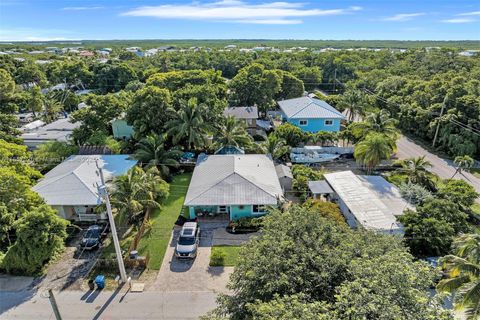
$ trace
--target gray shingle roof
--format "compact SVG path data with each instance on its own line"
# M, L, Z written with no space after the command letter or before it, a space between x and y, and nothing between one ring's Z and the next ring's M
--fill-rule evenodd
M275 166L276 171L279 178L285 177L293 179L293 176L291 171L289 167L282 164L280 164Z
M252 204L269 205L275 205L277 201L283 194L275 169L273 162L267 155L255 155L249 154L247 155L210 155L199 159L195 168L188 190L185 200L185 206L218 205L248 205Z
M238 119L257 119L258 117L258 108L256 107L232 107L224 110L224 115L227 116L233 116Z
M36 192L50 205L97 205L102 203L97 191L97 184L101 183L100 178L97 174L96 160L98 159L100 165L103 169L106 181L112 180L113 177L125 174L128 170L136 164L136 160L130 160L128 155L75 155L66 160L47 173L42 180L31 189Z
M320 118L329 119L344 119L344 117L341 113L324 101L315 98L305 97L300 97L291 99L279 101L277 102L283 112L287 118L296 119Z

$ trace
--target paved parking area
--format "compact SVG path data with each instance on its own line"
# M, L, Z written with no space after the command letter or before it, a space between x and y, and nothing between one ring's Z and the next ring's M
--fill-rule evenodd
M214 231L219 228L225 228L225 222L201 223L201 238L196 259L192 260L179 260L174 257L174 251L177 239L181 228L176 226L172 233L172 238L161 267L154 284L149 290L163 291L168 292L194 292L203 291L228 292L226 285L230 275L233 271L234 267L210 267L209 263Z

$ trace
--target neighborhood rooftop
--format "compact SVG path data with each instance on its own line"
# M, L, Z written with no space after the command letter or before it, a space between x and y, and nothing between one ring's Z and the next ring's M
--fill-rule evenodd
M306 96L286 100L278 101L278 105L286 116L291 119L325 118L326 119L342 119L346 118L341 113L324 101Z
M232 116L238 119L257 119L258 117L258 108L256 107L229 107L231 108L226 108L224 111L224 115L227 116Z
M185 206L218 205L249 205L253 204L264 205L276 205L279 198L283 193L271 158L265 155L255 154L238 154L234 155L206 155L199 158L192 177L185 200Z
M103 168L104 175L107 182L117 176L125 174L128 170L136 164L136 160L130 160L128 155L76 155L70 157L47 173L41 181L31 189L36 192L50 205L97 205L102 203L97 191L97 185L102 184L97 171L96 161L98 160L98 165Z
M411 208L406 201L402 199L398 189L380 176L358 176L349 171L324 174L325 179L347 207L356 220L367 229L377 230L387 232L400 232L404 229L396 219L396 215L401 215L406 208Z

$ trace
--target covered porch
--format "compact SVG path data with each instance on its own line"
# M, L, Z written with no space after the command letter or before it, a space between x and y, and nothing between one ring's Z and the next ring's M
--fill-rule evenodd
M62 205L58 206L51 206L57 211L59 216L65 219L70 221L81 222L94 222L107 219L107 214L105 210L101 210L98 205L86 205L82 206L78 205L73 206L69 205Z
M190 206L188 207L190 219L205 217L224 217L230 220L235 220L246 217L256 217L264 215L266 213L266 209L264 205L212 205L208 206Z

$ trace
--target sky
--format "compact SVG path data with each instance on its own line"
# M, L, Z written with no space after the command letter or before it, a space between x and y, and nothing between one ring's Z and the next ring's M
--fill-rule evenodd
M265 0L196 0L190 1L166 0L0 0L0 41L94 40L111 39L262 39L375 40L480 40L480 0L322 0L318 1L286 0L271 1Z

